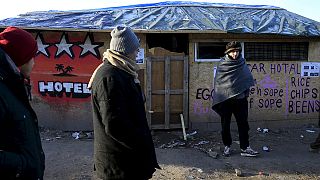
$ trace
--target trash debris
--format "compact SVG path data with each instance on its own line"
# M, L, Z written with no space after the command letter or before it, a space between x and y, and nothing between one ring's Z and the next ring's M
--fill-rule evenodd
M192 168L190 171L196 172L194 171L201 173L203 173L203 170L200 168Z
M302 135L300 135L300 138L304 138L304 136Z
M263 146L262 150L263 148L263 151L269 152L270 151L269 147L265 146Z
M80 133L78 132L74 132L73 134L72 132L72 137L76 139L77 139L81 138L79 137Z
M235 141L233 142L239 145L240 143L240 141Z
M186 137L189 138L198 133L196 132L198 131L194 131L194 132L186 134Z
M262 128L258 127L257 130L259 132L268 133L269 131L269 129L267 128Z
M194 177L190 175L190 176L187 177L187 180L193 180L194 178Z
M186 145L186 143L178 140L174 140L166 144L161 145L159 148L165 149L166 148L172 148L178 146L182 146Z
M242 175L242 171L239 169L235 169L236 176L241 177Z
M93 132L87 132L86 134L88 139L94 138L93 137Z
M213 151L210 149L209 148L208 154L209 156L215 159L217 159L217 158L219 154L217 152Z
M312 133L316 132L313 130L306 130L306 132Z
M208 141L201 141L198 143L193 145L195 146L207 144L210 142Z
M268 176L270 175L267 173L262 172L264 171L260 171L259 170L258 175L263 176L261 175Z
M74 132L72 133L72 137L75 139L92 139L93 137L93 132L86 132L86 133L81 131L79 132Z

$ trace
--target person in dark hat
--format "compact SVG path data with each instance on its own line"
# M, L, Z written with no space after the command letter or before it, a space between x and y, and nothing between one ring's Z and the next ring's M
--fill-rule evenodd
M45 159L40 138L37 117L29 102L28 96L30 88L27 88L25 79L28 79L34 65L34 58L38 50L37 43L31 34L26 31L16 27L8 27L0 33L0 118L0 179L10 180L11 179L36 180L43 179L45 164Z
M136 58L140 44L139 40L132 30L128 27L122 26L117 26L112 30L111 35L110 48L103 55L103 63L98 66L91 78L88 86L91 90L92 94L94 137L94 176L98 179L132 179L143 180L150 179L157 168L160 168L157 162L154 146L150 130L147 122L143 98L137 71L139 67L136 63Z
M214 84L213 103L212 109L219 114L221 118L222 134L222 138L224 146L223 156L230 156L231 153L230 148L232 141L230 130L230 125L231 119L232 113L236 120L238 128L241 152L241 156L253 157L257 156L258 152L252 149L249 145L249 137L248 133L249 129L248 118L248 103L247 98L249 95L249 88L254 85L254 80L252 75L244 59L241 55L242 48L240 43L236 41L232 41L226 45L225 56L221 58L220 62L219 62L214 80Z

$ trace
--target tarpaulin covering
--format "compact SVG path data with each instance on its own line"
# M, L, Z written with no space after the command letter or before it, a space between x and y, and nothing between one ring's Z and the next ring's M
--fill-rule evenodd
M68 28L82 30L94 29L99 30L110 30L119 25L126 25L131 27L136 30L146 31L150 32L157 31L171 32L172 31L181 32L189 30L204 31L215 30L230 33L274 34L300 36L320 36L320 23L278 7L263 5L249 5L216 3L184 2L160 2L162 3L145 4L85 10L67 11L50 11L32 12L20 15L18 17L10 18L0 21L0 26L15 26L31 28L36 28L63 29Z

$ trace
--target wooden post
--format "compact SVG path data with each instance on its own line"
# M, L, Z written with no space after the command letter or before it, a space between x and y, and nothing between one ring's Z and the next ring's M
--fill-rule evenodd
M180 114L181 123L182 125L183 135L183 139L186 140L187 140L185 129L184 121L183 114Z

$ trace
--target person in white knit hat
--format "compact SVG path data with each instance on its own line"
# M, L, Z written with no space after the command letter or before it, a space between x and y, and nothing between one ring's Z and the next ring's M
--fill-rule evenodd
M89 82L88 86L91 90L92 94L93 116L94 136L94 176L98 179L137 179L141 180L150 179L157 168L160 168L157 162L153 141L147 122L141 88L137 72L139 68L135 61L140 44L139 40L132 30L128 27L122 26L116 26L111 33L110 49L103 53L103 62L94 72Z

